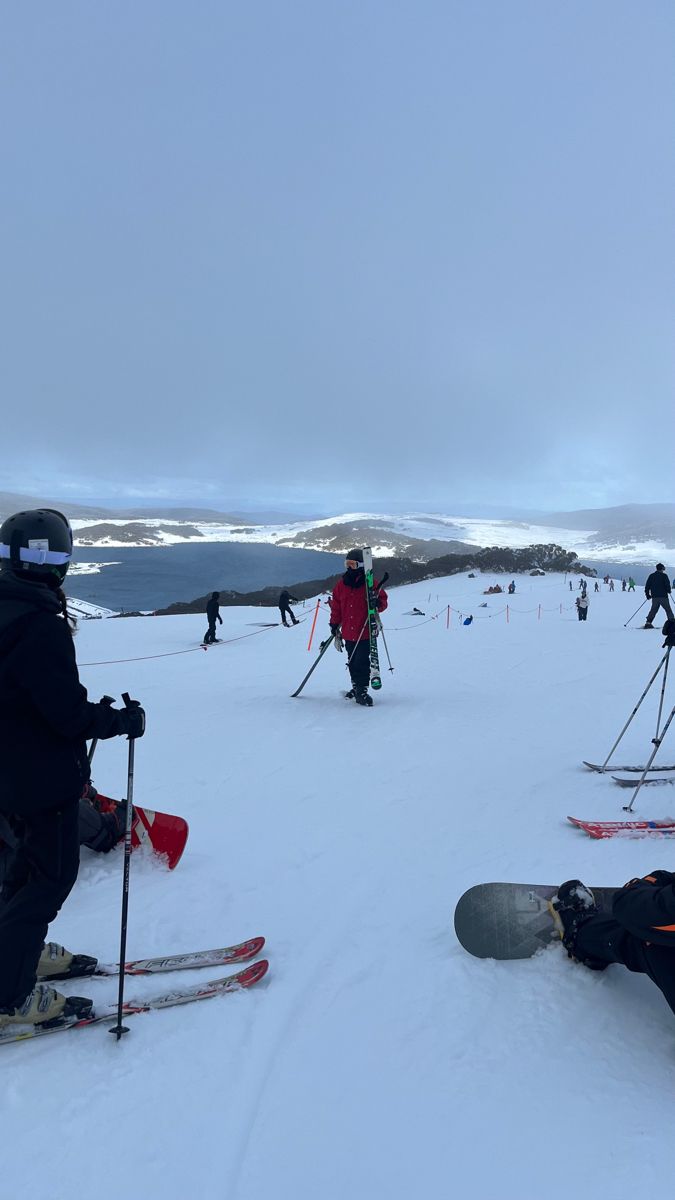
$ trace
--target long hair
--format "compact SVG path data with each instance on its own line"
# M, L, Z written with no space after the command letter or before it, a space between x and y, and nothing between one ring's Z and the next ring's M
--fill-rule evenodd
M72 636L75 634L77 627L77 620L74 614L68 610L67 603L67 598L61 586L54 590L60 603L62 615Z

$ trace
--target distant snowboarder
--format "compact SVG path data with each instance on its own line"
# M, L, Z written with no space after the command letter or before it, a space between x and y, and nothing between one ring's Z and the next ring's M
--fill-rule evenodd
M673 613L669 599L671 592L671 585L662 563L657 563L655 571L650 574L645 584L645 596L652 601L650 609L645 622L644 628L653 628L653 619L657 615L659 608L663 608L668 618L673 619Z
M208 628L203 640L203 644L207 645L216 642L216 620L222 625L222 619L219 613L219 598L220 594L218 591L214 591L207 603L206 612L208 623Z
M291 602L298 603L298 599L290 595L288 589L284 588L279 595L278 605L281 616L281 621L284 626L288 627L288 623L285 617L289 617L293 626L300 623L295 617L290 606Z

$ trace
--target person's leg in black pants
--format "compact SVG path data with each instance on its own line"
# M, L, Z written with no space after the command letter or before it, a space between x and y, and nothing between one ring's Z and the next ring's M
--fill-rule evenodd
M612 963L622 963L630 972L647 974L662 992L668 1004L675 1014L675 949L644 942L630 934L622 925L609 915L599 914L590 917L581 924L575 940L574 955L582 960L586 957L593 959L597 970Z
M53 921L76 881L79 865L79 802L76 798L72 803L58 810L52 809L22 817L21 827L12 822L20 838L3 884L0 905L0 1009L13 1009L22 1003L35 986L38 962L43 948L49 924Z

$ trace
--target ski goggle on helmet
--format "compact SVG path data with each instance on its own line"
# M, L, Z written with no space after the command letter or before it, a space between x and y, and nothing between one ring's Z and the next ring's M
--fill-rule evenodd
M353 549L348 552L345 561L347 569L357 570L363 567L363 552L359 549Z
M57 510L43 508L19 512L6 519L0 527L0 572L9 572L21 579L61 584L65 578L72 557L73 543L72 531L66 517Z

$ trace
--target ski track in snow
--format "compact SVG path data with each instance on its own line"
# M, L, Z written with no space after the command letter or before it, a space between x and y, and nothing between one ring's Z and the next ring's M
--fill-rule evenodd
M31 1193L43 1200L70 1200L95 1184L96 1199L251 1200L291 1195L297 1200L403 1200L422 1194L567 1200L575 1187L620 1200L670 1184L675 1019L651 982L615 967L597 975L569 962L559 946L521 964L473 960L456 944L453 907L466 887L491 878L553 883L574 875L601 886L672 864L672 843L619 840L595 842L566 822L566 816L619 819L624 792L580 763L602 761L663 653L658 631L632 636L621 628L637 605L634 594L592 594L588 623L579 623L562 577L518 577L507 625L504 596L483 597L493 578L463 576L392 590L384 627L395 668L368 711L345 700L345 658L329 650L298 700L289 697L314 657L328 622L322 612L311 655L306 650L312 606L305 605L303 624L197 654L82 668L92 696L129 690L148 710L148 732L136 749L137 802L186 816L192 830L185 856L174 873L143 852L132 859L128 957L200 949L265 933L270 975L252 991L134 1018L119 1045L100 1026L2 1050L1 1128L12 1155L4 1160L0 1200ZM84 853L78 884L52 928L52 936L107 961L118 958L121 856ZM82 622L75 642L81 663L163 653L191 647L203 633L203 616ZM93 779L106 795L124 794L127 744L117 739L98 746ZM653 733L658 697L653 690L619 749L623 761L642 761ZM248 633L261 609L226 609L223 637ZM103 1003L117 995L114 979L67 984ZM665 814L664 789L649 789L638 800L639 817ZM163 991L167 977L127 979L128 997ZM473 626L444 628L446 605L475 615ZM421 622L403 615L415 605L440 619ZM210 972L184 972L180 981L194 982Z

